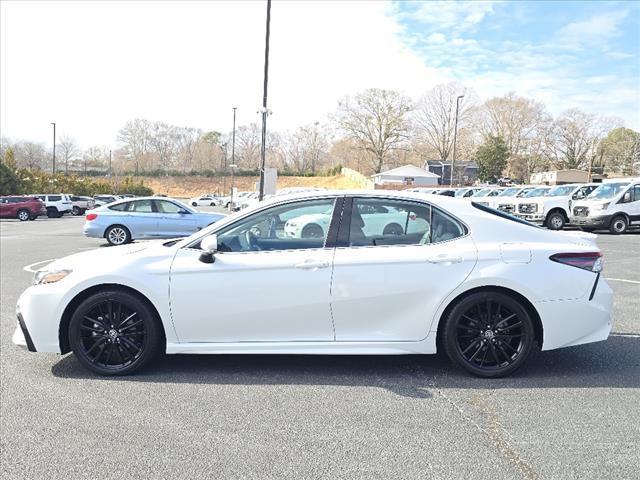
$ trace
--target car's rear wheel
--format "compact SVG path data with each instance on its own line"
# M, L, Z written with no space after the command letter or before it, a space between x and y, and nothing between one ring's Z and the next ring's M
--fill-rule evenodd
M195 207L198 206L197 201L196 203L195 201L190 204Z
M121 225L115 225L110 227L106 230L105 236L109 244L116 246L119 245L123 245L131 242L131 235L128 229Z
M27 221L30 219L31 215L29 211L27 210L22 209L17 212L17 218L21 221Z
M301 233L301 238L312 238L310 239L322 238L324 237L324 233L320 225L316 224L309 224L304 227Z
M387 225L386 225L383 230L383 235L402 235L404 231L401 225L400 225L396 223L392 223Z
M55 208L53 207L49 207L51 208L47 208L47 217L50 218L59 218L62 216L59 211Z
M72 350L82 365L93 372L103 375L124 375L140 368L158 356L162 346L162 334L156 316L149 306L136 296L126 292L116 290L97 293L84 300L73 313L69 326L69 339Z
M566 221L564 214L561 212L552 212L547 216L546 221L546 225L548 229L553 230L562 230L565 225Z
M525 362L533 347L535 338L533 321L526 308L516 299L504 293L488 291L474 293L463 298L452 308L445 321L442 342L450 359L459 366L476 375L483 377L498 377L510 374Z
M609 229L612 234L622 234L626 232L628 228L628 222L626 217L622 215L618 215L612 219L610 224Z

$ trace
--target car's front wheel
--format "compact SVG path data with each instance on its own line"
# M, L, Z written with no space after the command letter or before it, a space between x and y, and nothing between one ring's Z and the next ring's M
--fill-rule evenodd
M491 291L481 291L469 295L461 299L451 310L445 320L442 343L448 355L452 361L469 372L482 377L500 377L510 374L525 362L533 347L535 338L533 321L526 308L516 299L504 293Z
M114 246L123 245L131 242L131 235L129 231L126 227L119 225L116 225L109 227L105 234L105 238L107 239L108 243Z
M195 207L198 206L198 203L194 201L194 202L191 203L191 205Z
M546 225L548 229L553 230L561 230L564 228L566 221L564 214L560 212L551 212L546 219Z
M124 375L140 368L155 358L160 353L162 346L162 336L159 321L150 307L137 296L124 291L112 290L94 294L82 302L73 314L69 326L69 339L72 350L82 365L93 372L103 375Z
M72 210L72 214L75 216L80 216L82 214L82 210L77 206L73 206Z

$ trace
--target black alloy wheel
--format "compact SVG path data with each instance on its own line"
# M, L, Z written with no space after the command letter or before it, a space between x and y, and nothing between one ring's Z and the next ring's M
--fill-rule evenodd
M518 300L504 293L482 291L470 295L462 299L451 311L446 320L443 338L443 343L448 355L453 362L470 372L481 377L498 377L508 375L521 366L532 350L535 339L534 327L530 315Z
M108 291L93 295L81 303L73 314L69 327L69 338L72 350L82 365L93 372L103 375L124 375L138 369L157 356L161 348L162 337L154 314L148 306L137 297L129 293L120 291Z

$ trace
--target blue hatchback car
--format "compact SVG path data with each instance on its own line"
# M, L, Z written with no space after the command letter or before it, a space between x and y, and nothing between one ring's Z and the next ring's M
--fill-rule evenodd
M163 197L145 197L140 198L120 200L100 207L87 212L83 233L86 237L104 238L112 245L122 245L137 239L151 239L174 238L187 236L223 218L225 214L200 212L176 200Z

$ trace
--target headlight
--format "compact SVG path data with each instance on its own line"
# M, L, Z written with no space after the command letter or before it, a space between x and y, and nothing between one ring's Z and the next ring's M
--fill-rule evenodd
M61 280L71 273L73 270L60 270L52 271L42 270L36 272L34 276L33 283L34 285L55 283Z
M602 204L592 206L592 210L600 210L598 211L606 210L610 204L610 202Z

